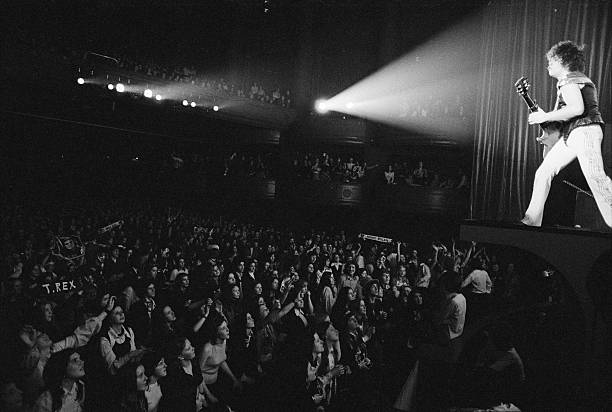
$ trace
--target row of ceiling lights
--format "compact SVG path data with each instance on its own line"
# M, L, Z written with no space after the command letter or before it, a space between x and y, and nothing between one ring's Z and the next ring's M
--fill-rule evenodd
M115 90L120 93L123 93L125 90L125 86L121 83L112 84L114 83L108 83L106 87L110 90ZM195 108L198 104L194 101L190 102L186 99L182 101L182 105L186 107L191 106L189 107ZM146 88L143 93L144 97L149 98L153 98L153 90ZM81 77L77 78L77 83L80 85L85 85L85 80ZM163 96L159 94L154 95L155 100L160 101L163 99ZM219 106L215 105L212 107L213 111L219 111Z

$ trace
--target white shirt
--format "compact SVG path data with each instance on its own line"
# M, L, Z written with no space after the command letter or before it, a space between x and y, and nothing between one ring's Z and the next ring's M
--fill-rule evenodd
M487 272L483 270L479 269L475 269L468 275L462 283L462 288L467 286L471 284L471 292L477 294L491 294L492 282Z
M160 401L162 397L162 393L161 388L158 382L148 385L145 394L148 406L148 412L156 412L158 409Z
M447 314L445 318L451 322L448 324L449 336L451 340L458 337L462 335L464 327L465 321L466 310L467 306L466 304L466 300L463 294L457 294L449 300L447 310Z

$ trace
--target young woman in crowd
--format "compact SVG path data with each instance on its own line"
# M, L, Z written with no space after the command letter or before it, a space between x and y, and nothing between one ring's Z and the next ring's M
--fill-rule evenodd
M209 315L204 326L207 338L200 352L199 363L203 379L200 392L204 394L209 405L214 408L221 408L232 403L233 398L231 390L219 380L219 369L231 380L234 391L242 389L242 384L233 373L227 362L227 357L226 348L230 333L227 322L223 316L214 312Z
M45 368L44 377L46 389L37 400L33 409L36 412L53 412L57 411L66 412L70 411L74 412L78 412L86 410L85 405L86 394L84 381L85 373L84 362L76 350L70 349L59 353L51 357Z
M54 315L55 304L49 301L43 301L36 306L36 313L33 326L38 330L48 335L52 341L58 341L63 337L60 326L57 322L55 314Z
M197 412L202 405L203 402L199 394L203 392L203 387L202 383L203 377L196 357L195 350L188 339L184 337L175 337L166 348L167 353L163 359L168 359L167 376L161 382L161 391L163 395L161 406L161 410L173 410L180 411Z
M228 323L231 327L234 322L239 315L243 310L243 302L241 290L239 284L233 284L224 289L222 298L223 304L223 313L226 317Z
M334 324L341 324L344 316L346 312L350 311L351 302L356 301L356 295L353 289L348 286L344 286L346 287L342 287L338 293L336 301L332 309L331 319Z
M173 309L170 305L164 305L166 306L159 307L152 313L152 327L153 347L156 348L161 349L176 337L181 335L182 331L178 323L177 317Z
M330 271L326 271L322 273L321 281L319 285L318 302L318 311L322 313L331 314L337 297L337 290L332 272Z
M115 306L110 313L107 326L102 332L100 340L100 352L106 364L107 369L111 375L116 375L119 370L126 365L139 359L145 350L136 348L135 334L131 328L125 326L125 315L122 306Z
M145 393L147 386L147 377L145 373L145 367L139 363L133 363L121 369L118 375L118 395L118 403L115 409L121 412L148 412L148 402Z
M142 364L144 367L144 372L148 379L146 389L144 394L147 402L147 408L148 412L158 412L160 409L159 405L160 405L163 395L159 381L167 376L167 366L164 358L160 352L152 351L145 354L142 359Z

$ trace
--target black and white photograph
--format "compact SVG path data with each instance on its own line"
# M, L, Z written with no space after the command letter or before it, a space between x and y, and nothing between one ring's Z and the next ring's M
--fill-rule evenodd
M0 412L441 412L612 411L612 30L612 0L25 0L4 5L0 48Z

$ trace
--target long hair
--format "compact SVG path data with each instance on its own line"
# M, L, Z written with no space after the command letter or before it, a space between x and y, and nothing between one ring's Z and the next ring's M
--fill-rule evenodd
M49 360L45 367L43 374L43 378L47 389L51 395L52 401L52 410L57 410L61 409L63 396L64 393L62 385L63 381L66 376L66 372L70 357L72 355L77 352L75 349L69 349L53 355ZM77 400L82 401L84 397L84 391L81 385L77 385Z
M146 412L148 408L144 391L138 391L136 381L136 372L139 366L142 366L138 363L133 363L125 366L120 369L117 377L118 381L117 388L120 393L119 400L121 410L133 412Z

